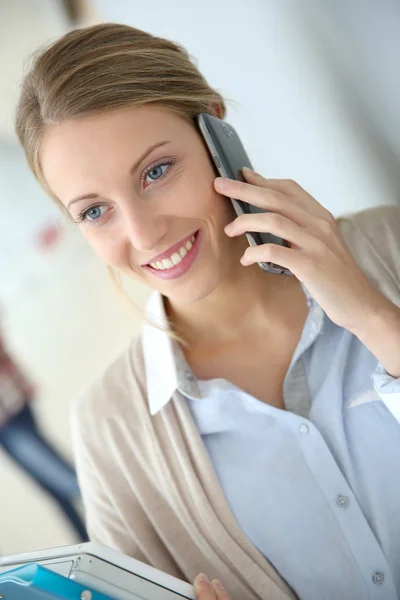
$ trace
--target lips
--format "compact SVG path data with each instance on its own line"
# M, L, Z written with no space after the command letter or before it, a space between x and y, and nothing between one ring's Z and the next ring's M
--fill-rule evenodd
M177 242L167 250L153 257L146 265L147 266L155 263L160 262L165 259L170 259L173 254L178 253L181 247L185 246L186 242L192 238L197 235L198 231L192 233L181 240L181 241Z
M147 264L142 267L150 273L155 276L162 279L173 279L179 277L188 271L196 258L201 244L202 233L200 230L184 238L172 246L166 251L156 256Z
M196 238L196 233L188 240L179 247L176 252L174 252L168 257L161 260L153 261L150 264L151 267L156 270L164 270L169 269L183 260L187 253L190 252L194 243Z

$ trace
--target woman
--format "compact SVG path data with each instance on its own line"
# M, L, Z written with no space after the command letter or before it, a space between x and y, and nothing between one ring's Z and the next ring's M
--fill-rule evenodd
M148 308L148 320L141 334L99 380L90 385L74 410L75 451L91 538L190 581L201 571L209 576L195 578L198 598L246 599L396 598L400 591L400 496L399 475L400 425L388 406L400 392L400 338L399 207L374 208L335 223L333 216L293 181L269 180L246 169L246 185L216 177L194 120L203 111L224 118L225 104L189 60L185 51L172 43L120 24L106 24L71 32L37 56L23 85L17 116L17 131L32 169L44 187L78 225L104 263L154 289ZM290 241L290 248L267 245L248 249L244 231L267 231ZM235 218L226 195L268 209L269 213ZM288 267L294 276L269 276L259 268L256 261L271 261Z
M87 536L84 524L76 507L80 502L80 492L75 471L68 463L45 438L40 429L31 408L31 401L34 395L34 389L5 347L0 330L0 447L24 470L34 479L37 484L53 498L74 530L78 541L87 541Z

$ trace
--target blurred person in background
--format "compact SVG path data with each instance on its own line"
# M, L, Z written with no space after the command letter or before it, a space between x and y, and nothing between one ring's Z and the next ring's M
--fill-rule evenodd
M53 446L46 439L36 421L31 405L35 392L33 387L6 348L2 335L0 330L0 445L13 461L29 475L44 490L54 499L75 532L78 541L87 541L86 529L79 510L80 492L75 471Z
M294 181L268 179L247 169L244 183L217 177L195 121L202 111L224 119L225 99L207 83L181 46L125 25L105 24L71 32L37 55L23 84L17 115L17 132L34 174L54 200L68 213L105 264L154 289L147 309L148 321L123 354L83 394L73 411L74 446L90 538L175 575L193 581L200 600L274 600L337 598L397 600L400 589L400 423L400 206L375 207L338 220ZM249 247L243 234L248 231L269 232L288 241L288 247L271 244ZM228 197L261 207L265 212L235 218ZM258 261L273 262L288 268L293 275L271 275L259 269Z

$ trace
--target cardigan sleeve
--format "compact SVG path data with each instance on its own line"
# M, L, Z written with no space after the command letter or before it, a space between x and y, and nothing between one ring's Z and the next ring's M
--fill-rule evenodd
M348 215L344 215L337 220L341 232L355 259L375 285L396 304L400 306L400 205L381 205Z
M128 532L128 528L124 523L116 504L107 492L107 469L113 467L103 455L101 444L101 428L97 429L97 419L90 420L92 426L88 427L87 416L83 400L75 403L71 417L71 424L74 454L78 478L84 506L87 530L90 540L112 548L143 562L149 562L137 543Z
M113 373L101 378L89 387L73 405L71 416L72 439L77 473L84 506L87 528L90 540L109 547L180 579L186 578L153 522L157 513L163 514L163 507L161 498L154 505L153 496L149 496L147 487L149 472L141 470L141 458L132 453L121 451L120 427L135 420L135 413L127 415L132 402L126 402L132 391L126 383L120 366ZM135 441L135 431L130 431L133 441ZM110 378L114 384L110 386Z

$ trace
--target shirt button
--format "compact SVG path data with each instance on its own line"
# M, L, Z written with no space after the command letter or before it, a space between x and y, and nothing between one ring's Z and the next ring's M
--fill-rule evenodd
M304 423L300 425L299 430L300 434L305 435L307 435L309 432L309 426L305 423Z
M187 380L192 381L194 380L194 377L191 371L186 371L185 375Z
M377 571L373 574L372 580L375 585L382 585L384 582L384 573Z
M347 508L349 504L349 498L343 495L338 495L337 498L336 502L339 508Z

